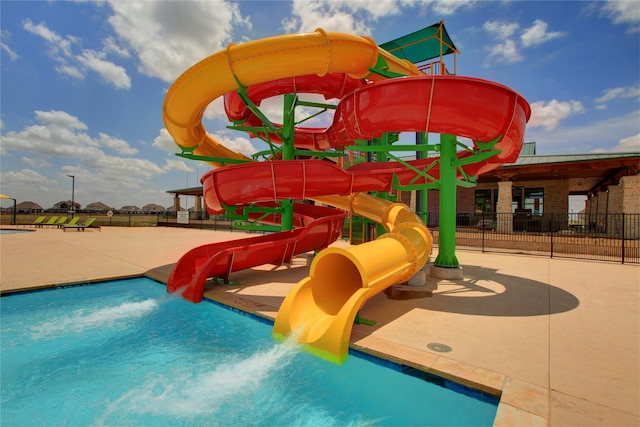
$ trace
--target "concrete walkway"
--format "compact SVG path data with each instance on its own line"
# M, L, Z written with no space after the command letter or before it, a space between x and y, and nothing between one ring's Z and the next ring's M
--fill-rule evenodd
M640 426L640 266L460 251L457 255L464 269L464 280L453 281L429 279L425 288L396 285L368 301L361 311L362 317L377 321L374 326L354 325L352 340L353 347L435 373L439 375L502 396L495 425L610 426ZM142 275L165 281L173 265L184 252L200 244L246 237L244 233L171 228L105 228L101 231L69 232L53 229L41 229L27 233L0 235L0 292L5 293L17 290ZM297 257L290 266L275 267L269 265L235 273L231 277L239 286L211 285L205 293L208 297L273 320L284 297L292 287L308 273L308 257ZM438 287L431 298L424 289Z

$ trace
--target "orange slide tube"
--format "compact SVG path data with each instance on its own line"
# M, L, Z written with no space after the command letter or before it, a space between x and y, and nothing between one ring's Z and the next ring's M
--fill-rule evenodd
M384 56L391 71L407 75L422 75L414 64L390 55L378 47L372 39L348 34L328 32L319 29L311 33L293 34L270 37L237 45L230 44L227 48L204 59L193 66L180 76L169 89L163 107L164 126L182 149L199 155L235 159L247 159L244 155L226 148L206 132L202 124L202 117L208 104L228 92L237 90L239 84L248 86L284 78L314 74L322 76L328 73L345 73L355 78L363 78L369 75L369 68L375 65L379 55Z

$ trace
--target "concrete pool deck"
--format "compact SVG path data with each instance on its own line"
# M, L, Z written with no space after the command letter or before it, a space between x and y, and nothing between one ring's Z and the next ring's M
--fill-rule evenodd
M640 266L539 257L484 253L460 250L457 255L464 270L464 280L439 280L428 278L427 287L438 285L431 298L425 296L424 288L397 285L367 301L361 312L362 317L377 321L374 326L354 325L351 340L354 348L395 360L501 396L495 426L640 426ZM165 282L173 265L183 253L200 244L246 237L245 233L160 227L138 228L103 227L102 231L66 232L56 229L39 229L35 232L0 235L0 291L4 294L12 291L144 275ZM231 277L238 285L211 285L206 292L207 297L273 320L285 294L308 273L308 257L300 256L289 266L263 266L235 273ZM435 351L448 348L448 352Z

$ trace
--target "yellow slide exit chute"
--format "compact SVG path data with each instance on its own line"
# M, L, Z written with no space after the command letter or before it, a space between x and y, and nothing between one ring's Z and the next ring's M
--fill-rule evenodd
M273 331L274 337L281 339L294 333L309 352L341 365L348 356L349 339L356 314L367 300L392 285L409 279L426 264L432 249L432 236L419 217L404 204L394 203L362 193L349 196L331 196L315 197L314 200L350 211L354 214L366 217L383 225L388 232L374 241L347 248L328 248L319 253L312 263L309 276L297 284L289 293L279 309Z

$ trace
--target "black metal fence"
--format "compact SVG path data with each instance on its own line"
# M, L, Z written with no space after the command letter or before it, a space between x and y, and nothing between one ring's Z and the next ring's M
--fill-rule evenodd
M527 212L520 212L513 214L490 214L458 213L456 219L456 246L490 252L521 253L535 255L640 264L640 214L621 214L546 213L542 215L533 215ZM428 213L427 223L434 236L434 244L439 240L438 213Z

